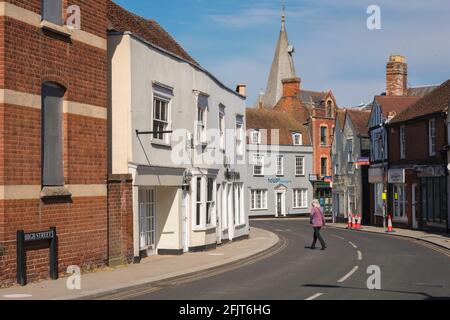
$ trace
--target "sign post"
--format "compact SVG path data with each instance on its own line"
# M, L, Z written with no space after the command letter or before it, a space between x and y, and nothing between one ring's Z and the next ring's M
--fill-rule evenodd
M58 270L57 247L57 239L56 226L49 229L51 230L36 232L26 233L22 230L17 231L16 249L17 253L17 283L24 287L27 283L26 272L26 251L33 249L42 249L49 248L49 273L52 280L58 280Z

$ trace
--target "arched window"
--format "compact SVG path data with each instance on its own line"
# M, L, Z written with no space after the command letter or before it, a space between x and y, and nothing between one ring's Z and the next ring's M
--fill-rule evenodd
M62 25L63 24L62 9L62 0L41 0L41 4L42 8L41 10L42 14L42 20L48 21L58 25Z
M327 101L326 112L326 116L329 118L333 118L333 102L330 100Z
M41 143L42 161L42 186L64 186L63 157L63 100L65 89L61 86L52 82L47 82L42 85L42 109L41 113L42 117L42 139Z

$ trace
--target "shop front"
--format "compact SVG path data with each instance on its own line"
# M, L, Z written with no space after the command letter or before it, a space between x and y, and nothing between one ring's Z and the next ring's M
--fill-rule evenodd
M422 228L425 229L433 228L446 229L447 227L448 212L447 197L448 192L447 185L446 168L443 166L425 166L417 169L417 175L420 180L421 204L421 216Z

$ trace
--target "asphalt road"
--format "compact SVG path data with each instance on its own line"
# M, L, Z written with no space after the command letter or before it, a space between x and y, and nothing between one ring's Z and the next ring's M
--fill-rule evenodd
M444 250L416 241L390 236L329 228L323 231L323 235L328 244L328 249L324 251L305 248L311 244L312 230L307 221L295 220L253 220L251 226L269 230L278 234L282 241L280 248L272 255L264 259L250 263L233 270L225 268L212 275L199 275L198 278L174 283L169 282L155 286L149 286L104 297L103 299L174 300L311 300L403 299L450 299L450 254ZM381 273L381 290L371 290L367 289L368 266L379 266Z

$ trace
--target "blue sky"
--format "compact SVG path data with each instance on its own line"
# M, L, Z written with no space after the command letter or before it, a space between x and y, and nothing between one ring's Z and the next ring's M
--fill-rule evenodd
M302 88L318 91L332 89L340 106L354 106L371 100L374 94L382 93L385 88L385 64L391 53L406 55L408 61L410 86L441 83L450 78L450 1L446 0L388 0L285 0L289 41L297 48L294 58L298 75L302 78ZM139 15L156 20L201 64L226 84L233 88L240 82L248 85L248 105L252 105L256 100L259 91L265 88L280 28L281 0L168 0L164 1L146 0L114 0L119 4ZM371 30L366 28L367 7L373 4L380 6L382 30Z

